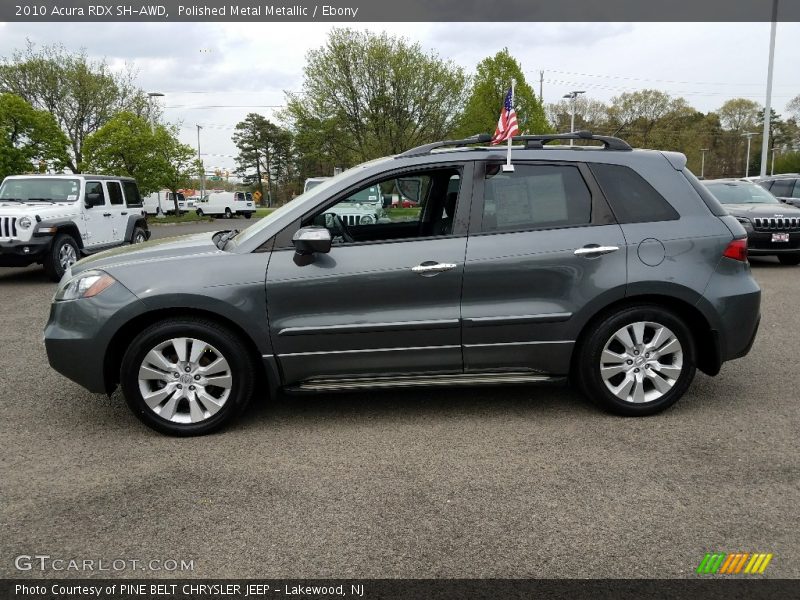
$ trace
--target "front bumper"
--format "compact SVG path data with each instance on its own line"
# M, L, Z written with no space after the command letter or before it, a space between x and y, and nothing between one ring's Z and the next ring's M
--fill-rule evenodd
M773 242L772 237L773 233L786 233L778 230L774 232L764 232L748 229L748 254L755 256L771 256L783 254L800 254L800 232L789 232L789 242Z
M40 262L51 247L52 241L52 236L46 237L34 237L27 241L22 241L16 240L0 242L0 266L7 267L20 267L29 265L36 262Z
M145 305L122 284L118 282L97 296L90 298L52 303L50 314L44 333L44 341L49 363L53 369L92 392L99 393L110 392L106 377L109 359L112 355L110 348L113 337L126 322L145 311Z

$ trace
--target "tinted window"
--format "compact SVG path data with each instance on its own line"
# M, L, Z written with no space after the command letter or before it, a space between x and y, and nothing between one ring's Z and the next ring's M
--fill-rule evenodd
M784 198L792 196L792 190L794 186L794 180L790 179L782 179L774 181L769 189L771 193L775 196Z
M102 183L98 182L86 182L85 189L85 194L87 198L91 194L98 194L100 199L105 203L105 195Z
M577 167L568 166L516 164L514 172L503 172L500 165L488 165L484 188L484 211L482 225L483 231L515 230L586 225L591 221L591 195Z
M136 183L132 181L123 181L122 184L126 202L128 206L142 206L142 200Z
M633 223L663 221L678 219L679 215L671 205L646 181L636 172L625 166L605 164L590 164L591 169L610 205L619 223Z
M122 190L120 184L117 182L107 181L107 186L110 202L113 205L123 205L123 199Z

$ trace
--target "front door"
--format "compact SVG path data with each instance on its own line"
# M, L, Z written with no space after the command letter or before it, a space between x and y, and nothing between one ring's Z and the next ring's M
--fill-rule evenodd
M581 324L594 308L593 302L607 302L624 297L626 278L626 247L621 227L616 224L588 170L581 165L566 163L517 163L514 172L502 172L500 164L486 163L484 173L476 176L475 203L466 260L462 309L465 371L472 372L501 370L559 375L565 374Z
M361 378L366 380L425 374L462 373L460 302L466 242L466 217L470 199L469 186L461 186L462 192L447 192L451 180L463 180L471 165L456 165L425 172L406 173L420 183L420 203L416 208L391 211L379 222L375 215L364 214L358 225L348 227L338 215L337 203L346 204L354 190L334 199L315 214L308 215L300 224L328 223L335 241L329 254L316 254L312 263L300 266L291 247L276 249L271 256L267 276L267 302L272 345L288 385L312 378ZM400 181L399 175L389 180L366 183L362 188L378 184L390 194ZM278 235L278 242L291 236Z
M99 196L101 203L84 209L84 219L86 226L84 245L88 248L109 244L112 240L113 220L107 195L102 181L85 181L85 198L95 198Z

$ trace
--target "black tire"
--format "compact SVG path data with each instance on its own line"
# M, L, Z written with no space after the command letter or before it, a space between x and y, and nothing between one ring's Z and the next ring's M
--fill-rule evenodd
M800 254L783 254L778 256L779 262L783 265L791 266L795 266L800 264Z
M80 253L78 243L72 235L65 233L59 233L55 238L43 261L44 270L50 279L57 282L61 279L67 267L80 259ZM66 265L62 258L67 255L74 257L75 260Z
M247 219L251 219L252 215L252 213L248 212L246 213L244 213L245 218Z
M243 412L252 398L255 375L255 365L253 357L239 336L214 321L197 318L181 318L156 323L144 330L130 343L121 363L120 374L121 387L128 406L143 423L161 433L177 436L192 436L208 434L223 428ZM145 403L139 384L139 370L147 354L158 345L181 336L208 343L219 351L227 362L232 383L227 398L218 412L196 423L177 423L160 416ZM184 403L188 409L189 401L183 399Z
M141 227L138 226L134 228L131 238L131 244L135 244L142 243L147 241L147 234L145 230Z
M226 206L225 211L225 218L229 218L228 219L232 218L233 214L230 208Z
M586 397L609 412L625 416L647 416L663 411L679 400L689 387L696 372L694 339L685 322L674 313L658 305L639 305L625 308L606 315L588 326L587 335L580 343L574 355L573 376L579 388ZM601 359L606 343L612 344L609 349L621 353L611 341L614 335L626 326L642 322L663 325L675 335L682 351L682 361L680 372L669 390L659 397L648 401L637 403L619 398L609 388L601 375ZM660 370L660 365L647 367L647 382L641 384L648 394L658 394L652 382L655 376L651 369ZM627 375L620 372L619 379L611 379L610 386L619 385ZM644 341L655 330L648 326L644 330ZM626 360L625 369L639 368L634 364L628 366ZM644 349L636 358L644 361ZM674 355L664 356L665 361ZM637 373L646 371L644 366ZM673 366L665 362L665 367Z
M198 209L197 208L196 213L199 217L202 217L204 213L203 213L202 209Z

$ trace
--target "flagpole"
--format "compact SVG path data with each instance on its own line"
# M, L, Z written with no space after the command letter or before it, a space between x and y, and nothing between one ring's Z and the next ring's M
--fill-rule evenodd
M507 141L507 160L502 170L505 172L514 172L514 167L511 163L512 139L510 136ZM511 106L514 107L514 97L516 81L512 77L511 86Z

